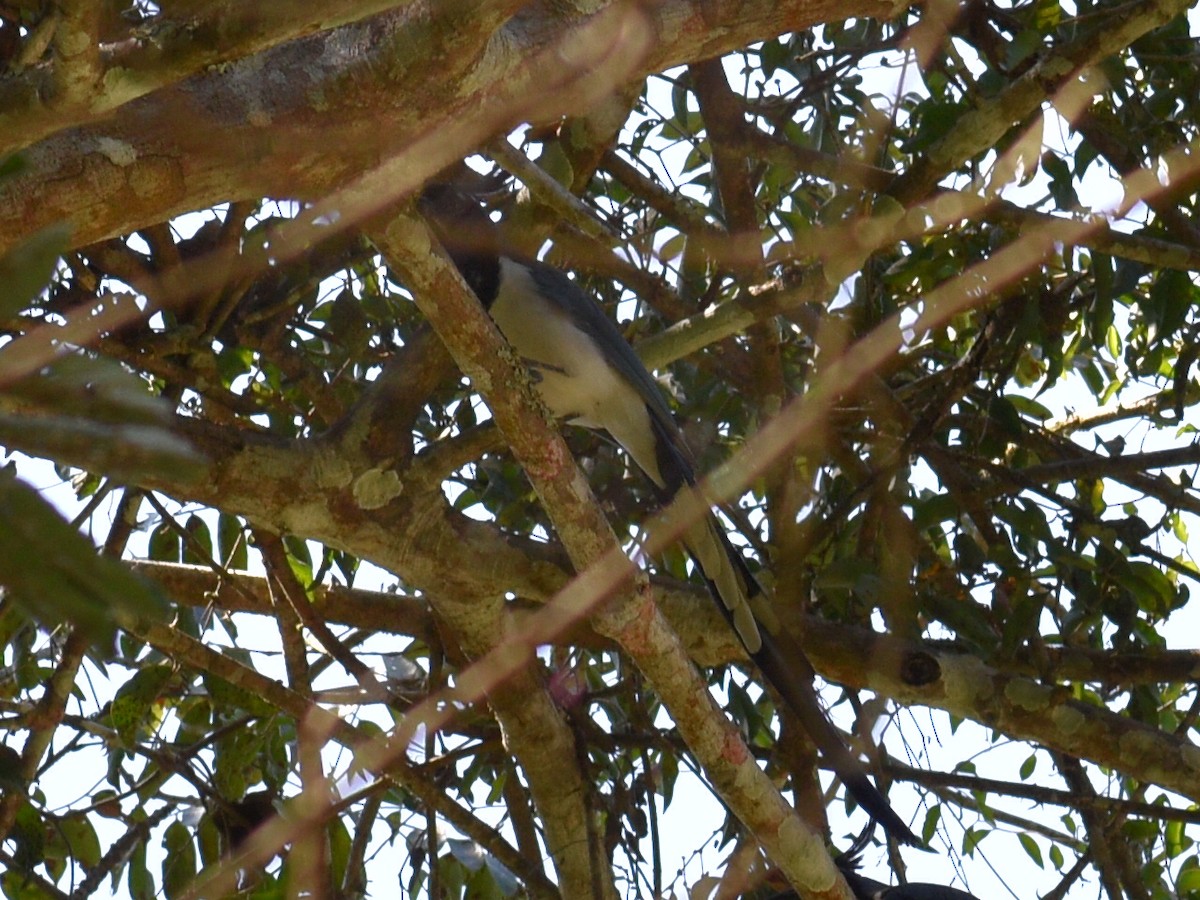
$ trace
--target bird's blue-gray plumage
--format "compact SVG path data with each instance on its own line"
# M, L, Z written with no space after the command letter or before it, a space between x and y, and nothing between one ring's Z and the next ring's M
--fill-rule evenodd
M606 431L623 447L654 484L665 502L671 500L681 489L697 485L696 465L659 386L605 312L566 274L543 263L502 253L496 230L476 200L449 186L434 186L423 192L420 206L461 275L488 310L502 333L529 367L544 402L556 416L587 427ZM759 626L750 604L763 590L713 514L689 527L683 541L704 575L719 607L750 655L821 750L857 801L895 837L908 843L921 844L871 782L828 719L811 686L814 671L799 646L791 641L785 654L777 641Z

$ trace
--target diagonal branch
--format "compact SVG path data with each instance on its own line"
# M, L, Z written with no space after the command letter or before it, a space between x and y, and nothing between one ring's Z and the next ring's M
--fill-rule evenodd
M562 620L557 608L569 602L572 615L582 615L606 599L604 608L593 613L598 628L618 642L646 675L669 708L678 727L719 792L806 897L849 897L849 892L822 846L822 838L799 819L755 761L740 735L716 706L705 685L645 588L628 589L636 571L616 541L609 525L558 433L552 429L524 371L476 299L447 259L432 253L429 231L411 219L399 218L375 237L378 245L393 264L402 269L420 305L463 371L484 395L515 456L527 472L577 570L594 578L580 577L546 613ZM704 511L700 501L693 501L693 516Z
M1190 0L1148 0L1105 18L1100 25L1073 42L1058 47L998 95L981 102L973 109L965 111L954 129L925 151L921 158L907 171L895 179L888 192L895 199L906 204L928 195L940 180L968 160L996 146L1011 128L1036 112L1050 96L1062 89L1084 69L1096 65L1127 47L1141 37L1186 12L1191 5Z

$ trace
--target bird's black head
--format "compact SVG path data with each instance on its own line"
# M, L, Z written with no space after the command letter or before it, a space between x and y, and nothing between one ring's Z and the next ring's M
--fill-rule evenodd
M497 228L475 196L454 184L436 183L425 186L418 199L418 209L431 225L444 247L457 262L462 258L481 255L497 255Z
M428 222L445 250L466 281L485 306L490 306L498 291L500 246L498 230L476 196L451 183L434 182L424 188L417 202L418 209Z

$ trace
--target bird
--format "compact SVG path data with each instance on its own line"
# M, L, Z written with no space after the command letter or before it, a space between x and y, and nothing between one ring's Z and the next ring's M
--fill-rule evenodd
M528 369L543 401L557 419L608 433L649 478L664 504L698 483L697 465L660 387L619 330L592 297L559 268L508 251L494 222L475 196L457 184L434 181L424 188L416 203L449 258ZM732 545L717 516L711 513L685 531L683 543L698 566L717 605L753 661L823 753L852 796L887 833L906 845L924 846L872 782L828 718L811 685L815 672L798 644L777 628L775 635L760 625L751 606L764 592L741 553Z
M858 874L861 855L871 839L874 831L874 823L870 823L858 836L847 850L834 856L834 862L857 900L978 900L974 896L961 890L938 884L912 882L893 886ZM771 894L768 900L798 900L798 895L791 889Z
M899 885L889 885L861 875L857 871L858 859L840 856L834 860L856 900L979 900L975 896L964 891L943 885L937 884L911 882ZM791 890L771 895L770 900L798 900L798 895Z
M845 879L855 900L978 900L976 895L941 884L930 884L922 882L908 882L904 884L888 884L858 874L858 860L865 844L864 838L859 838L851 849L834 857L834 862ZM771 895L769 900L799 900L793 889Z
M945 885L913 882L892 886L858 874L857 869L857 860L840 857L835 861L857 900L978 900L969 893Z

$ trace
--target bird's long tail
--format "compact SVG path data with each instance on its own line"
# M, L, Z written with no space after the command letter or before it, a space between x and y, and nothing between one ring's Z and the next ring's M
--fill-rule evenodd
M814 669L799 644L781 628L773 635L755 617L750 600L764 592L739 551L731 544L717 516L711 513L684 533L684 542L706 579L711 594L753 661L815 743L856 801L895 839L914 846L924 846L871 781L860 761L851 753L837 729L832 725L813 688ZM652 413L650 417L656 436L658 484L665 500L672 500L681 489L696 486L695 467L674 423L663 421Z
M841 735L830 721L813 688L814 671L803 649L781 629L774 635L757 622L748 635L743 615L751 615L749 599L762 591L738 551L729 543L714 516L705 531L720 547L711 544L703 551L694 549L691 542L696 536L688 532L689 546L708 581L710 590L726 618L739 636L753 661L819 749L852 796L894 839L915 846L923 846L923 841L913 833L866 774L863 764L850 752ZM732 583L730 568L737 575L736 582L745 585L740 601L728 602L725 591ZM719 548L724 559L715 568L721 580L711 577L704 560L714 557Z
M923 846L924 842L915 835L869 778L861 762L849 751L840 734L829 720L812 686L813 671L807 658L797 644L789 647L785 655L775 638L768 634L764 638L762 649L751 656L765 677L782 697L856 801L895 839L913 846Z

